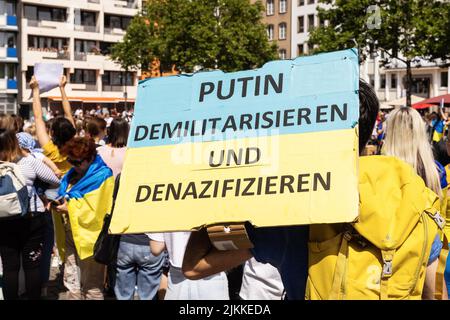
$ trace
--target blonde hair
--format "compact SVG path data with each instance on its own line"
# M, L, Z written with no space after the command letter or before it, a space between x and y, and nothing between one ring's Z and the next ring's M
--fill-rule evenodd
M440 196L442 195L438 170L433 155L432 149L427 137L425 124L420 115L415 109L408 107L401 107L390 113L387 121L385 147L384 152L386 155L395 156L412 165L418 175L422 177L427 187L431 189Z

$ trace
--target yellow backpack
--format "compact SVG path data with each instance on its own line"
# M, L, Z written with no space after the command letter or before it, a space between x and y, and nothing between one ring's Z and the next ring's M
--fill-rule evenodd
M421 299L425 276L425 272L432 244L439 229L443 229L445 222L439 214L439 197L426 187L422 179L415 173L413 168L404 162L393 157L381 156L360 157L359 171L360 214L357 222L349 224L315 225L310 226L309 260L309 272L305 299Z

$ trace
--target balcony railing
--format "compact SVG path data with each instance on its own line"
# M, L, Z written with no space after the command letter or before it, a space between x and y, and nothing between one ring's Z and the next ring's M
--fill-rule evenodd
M45 55L43 58L48 59L53 59L70 60L70 52L67 50L60 50L57 48L42 48L28 47L28 51L33 51L38 52L47 53L51 56L46 57Z
M74 57L75 60L80 61L86 61L87 59L87 54L82 52L75 52Z
M138 7L137 1L131 0L125 1L127 0L118 0L114 1L114 7L124 8L137 9Z
M107 85L103 84L102 86L102 90L104 91L117 92L123 92L125 90L124 87L125 86L115 85Z
M17 18L16 16L12 16L8 15L7 18L7 25L10 26L17 26Z
M77 83L72 83L72 90L81 91L97 91L97 85L93 83L81 83L83 84Z
M7 82L7 89L10 89L17 90L17 80L13 79L8 79Z
M62 24L66 23L66 21L62 21L44 20L26 20L28 21L27 24L30 27L40 27L56 29L57 28Z
M12 58L17 58L17 49L15 48L7 48L7 57Z
M99 4L100 2L100 0L87 0L88 4L89 3Z
M99 28L98 28L95 26L89 26L79 25L75 25L75 29L76 31L93 32L99 32Z
M104 29L104 33L106 34L119 35L123 35L127 32L125 30L118 28L110 28L106 27Z

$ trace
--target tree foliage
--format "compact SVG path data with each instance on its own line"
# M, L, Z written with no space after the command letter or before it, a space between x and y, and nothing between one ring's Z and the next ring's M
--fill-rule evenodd
M142 13L134 18L128 29L123 41L115 46L113 52L113 58L120 63L135 66L140 65L144 67L155 58L160 60L163 70L170 70L174 64L178 70L185 72L192 72L197 67L233 71L258 67L270 60L276 59L276 45L268 42L265 26L261 21L263 9L261 2L250 4L248 0L149 0Z
M384 64L391 62L395 58L407 64L407 95L410 96L411 76L411 62L418 58L423 58L431 60L440 58L444 60L450 58L450 3L444 1L424 0L321 0L321 3L328 6L319 9L319 18L330 23L326 26L314 29L311 33L309 42L310 46L317 45L313 52L331 51L358 46L361 60L365 60L370 53L380 50L386 52ZM372 5L376 5L381 19L378 25L375 20L378 11L366 10Z

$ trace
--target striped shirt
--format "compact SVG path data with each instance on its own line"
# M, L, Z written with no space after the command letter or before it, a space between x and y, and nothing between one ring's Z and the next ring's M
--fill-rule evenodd
M25 179L30 199L30 212L44 212L45 210L44 206L41 200L37 194L33 185L36 179L40 178L39 179L55 187L59 186L59 180L50 168L45 165L42 161L37 159L30 155L29 155L20 159L17 164L18 164Z

